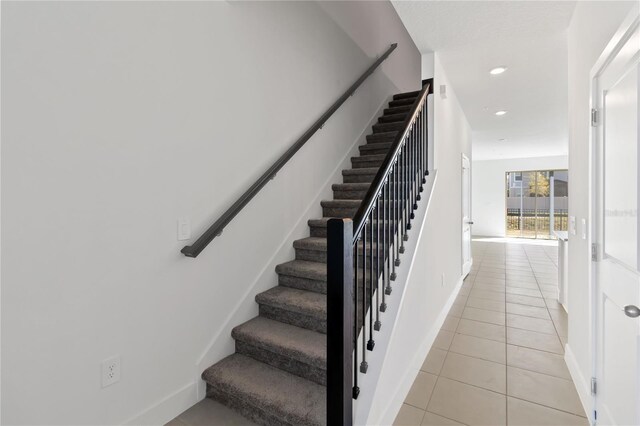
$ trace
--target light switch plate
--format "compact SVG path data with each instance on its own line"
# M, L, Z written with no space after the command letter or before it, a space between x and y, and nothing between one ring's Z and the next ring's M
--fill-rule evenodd
M574 216L569 216L569 231L572 235L576 235L576 217Z
M177 222L177 237L178 241L189 240L191 237L191 228L190 219L187 217L180 217Z

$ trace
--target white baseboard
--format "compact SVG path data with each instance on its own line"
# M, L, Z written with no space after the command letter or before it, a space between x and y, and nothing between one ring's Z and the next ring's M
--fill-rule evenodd
M464 281L464 277L461 276L458 281L447 302L439 313L430 330L424 338L411 362L407 367L398 387L391 398L389 403L382 416L379 424L384 425L392 425L406 398L421 368L423 363L433 344L452 306L456 299Z
M585 378L580 369L574 354L569 344L565 344L565 354L564 358L572 379L576 387L580 400L591 425L595 425L594 412L594 401L591 392L590 379Z
M170 421L178 415L194 405L202 399L198 397L197 384L199 383L193 382L184 386L180 389L172 394L158 401L135 416L124 422L127 425L164 425Z

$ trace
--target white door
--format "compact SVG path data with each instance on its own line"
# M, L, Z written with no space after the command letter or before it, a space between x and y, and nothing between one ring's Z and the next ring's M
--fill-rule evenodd
M471 244L471 226L473 223L471 220L471 207L470 188L471 184L470 161L463 153L462 158L462 262L463 266L462 275L465 276L469 273L472 265Z
M638 172L639 156L639 113L638 104L640 85L640 39L638 10L637 6L607 48L595 68L592 90L592 103L596 109L594 133L595 196L594 205L596 256L594 263L595 283L595 315L596 349L595 372L597 384L595 403L597 424L610 425L640 425L640 309L640 269L639 206L640 176Z

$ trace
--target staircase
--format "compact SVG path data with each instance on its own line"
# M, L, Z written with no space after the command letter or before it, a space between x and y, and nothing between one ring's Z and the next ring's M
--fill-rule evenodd
M323 218L309 220L310 237L294 241L295 260L276 266L279 285L255 296L259 307L259 316L234 328L231 334L236 343L236 352L207 369L202 375L207 384L207 396L221 402L257 423L272 425L326 425L326 399L327 265L327 221L333 217L350 217L354 216L399 131L403 131L403 125L420 91L395 95L367 138L367 143L359 147L360 155L351 159L352 169L343 170L343 183L332 185L334 200L322 201ZM372 244L368 244L366 250L380 250Z

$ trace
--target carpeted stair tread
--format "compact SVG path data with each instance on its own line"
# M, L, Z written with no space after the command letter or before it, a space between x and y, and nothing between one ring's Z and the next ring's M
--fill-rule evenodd
M404 126L404 124L401 120L400 122L382 123L378 123L373 125L372 127L374 134L394 131L398 131L403 130Z
M232 332L232 338L247 343L270 352L296 360L312 366L326 370L326 335L313 331L258 316L247 322L234 328Z
M386 155L393 145L392 140L387 142L372 143L359 146L359 151L361 156L375 155L380 154L384 154Z
M313 426L326 424L326 388L310 381L255 360L240 354L233 354L204 371L202 377L212 389L213 396L223 395L241 410L260 411L252 416L254 420L263 419L261 423L270 423L277 419L279 424Z
M343 170L342 173L343 176L358 175L374 175L378 172L379 168L373 167L371 168L347 169Z
M420 93L420 91L414 91L410 92L407 92L393 95L393 100L408 99L415 99Z
M292 276L320 281L326 281L327 272L325 264L316 262L301 260L293 260L276 266L276 273Z
M383 132L370 134L366 136L367 143L393 142L397 136L399 132L397 131L390 131L388 132Z
M369 155L365 156L353 157L351 159L352 164L354 168L361 168L372 167L370 166L365 166L368 164L378 164L378 167L383 162L386 157L386 154L376 154L374 155ZM362 167L358 167L359 165L363 165Z
M326 320L326 295L319 293L291 288L283 286L277 286L257 295L256 300L258 304L262 304L276 308L298 313L311 317Z
M391 115L404 113L404 114L408 113L411 109L411 105L407 105L405 106L393 107L384 109L383 112L384 115Z
M344 183L340 184L333 184L332 186L332 190L335 191L366 191L372 185L369 183Z
M389 123L400 122L404 122L406 118L409 115L406 113L399 113L395 114L386 114L380 117L379 116L378 122L381 123Z
M310 235L313 237L319 237L326 238L327 232L327 221L332 217L325 217L317 219L312 219L308 220L308 225L310 229ZM383 222L383 225L389 225L395 222L388 220ZM372 223L377 224L377 220Z
M389 103L389 107L406 106L412 106L415 100L414 98L408 98L406 99L394 100L390 102Z
M284 275L301 278L318 281L326 283L327 279L327 270L326 263L304 260L293 260L276 266L276 272L280 275ZM303 240L297 240L299 244L306 244L299 242ZM319 243L319 240L314 240L314 243ZM369 252L370 245L366 244ZM362 272L360 269L360 277L362 277ZM325 252L326 250L326 243L325 245Z
M298 240L294 241L294 248L299 249L322 251L327 252L327 239L320 237L308 237ZM371 249L371 244L367 242L367 253L369 253ZM362 242L360 242L358 246L361 251L362 246ZM374 242L373 247L377 246Z

